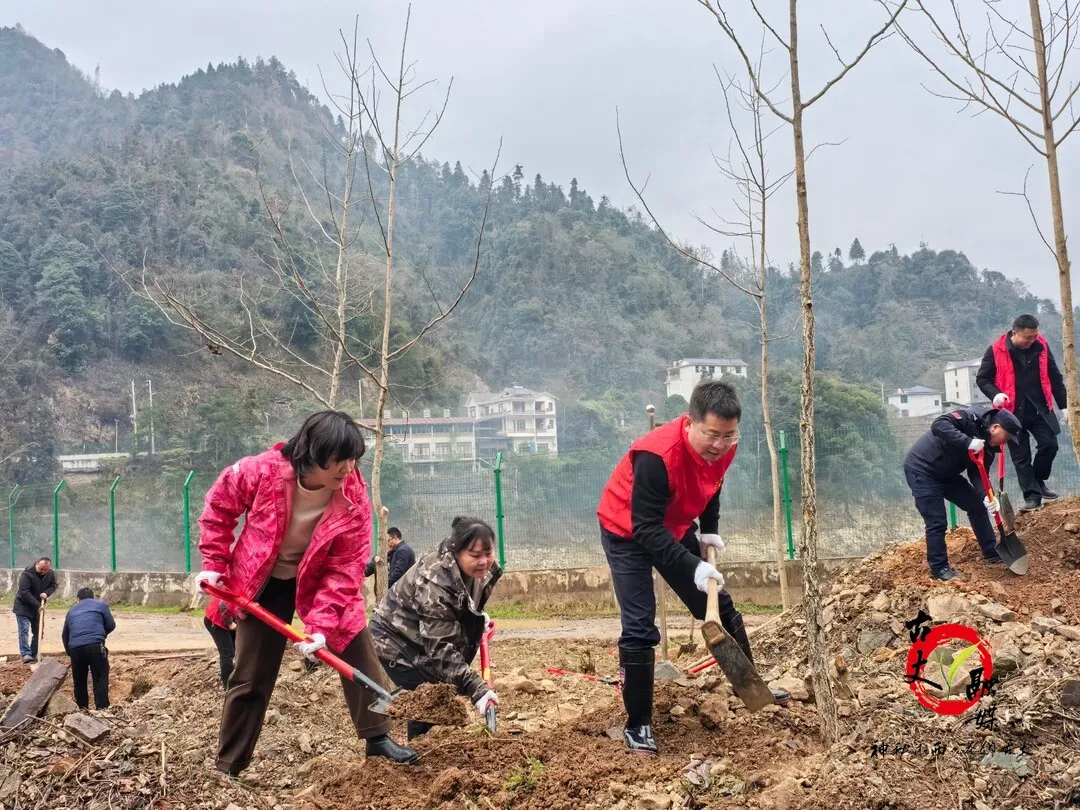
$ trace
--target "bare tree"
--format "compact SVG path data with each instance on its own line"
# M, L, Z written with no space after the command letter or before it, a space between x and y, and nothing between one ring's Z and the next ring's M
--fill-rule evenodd
M1054 256L1058 267L1063 329L1063 359L1068 399L1068 414L1074 451L1080 458L1080 380L1078 376L1070 267L1064 223L1058 150L1080 124L1080 115L1073 103L1080 86L1080 76L1065 77L1080 31L1080 7L1072 0L1064 0L1056 5L1046 4L1045 14L1042 0L1028 0L1028 20L1006 19L997 0L984 0L981 10L986 20L977 36L955 0L930 4L916 0L909 14L922 20L938 44L935 54L919 42L910 25L897 26L904 40L951 89L945 93L929 90L933 95L974 108L976 114L989 112L1006 122L1046 163L1054 245L1047 240L1027 191L1026 173L1022 192L1008 192L1023 197L1041 240Z
M800 82L798 0L789 0L787 39L765 17L756 0L747 1L760 28L759 36L777 44L786 56L791 95L785 107L766 89L760 72L719 0L695 0L717 23L723 33L735 47L749 77L753 90L772 113L791 128L794 153L794 170L800 257L800 296L803 318L803 363L801 387L800 430L802 509L803 526L800 541L809 661L825 738L830 744L839 740L839 722L834 692L828 673L830 664L821 619L822 600L817 571L818 559L814 424L815 323L811 283L811 257L803 116L805 111L821 99L856 66L861 62L874 45L886 37L907 0L903 0L882 26L871 34L853 59L845 60L825 33L825 39L840 64L838 72L811 95L805 95Z
M415 63L407 61L410 5L396 67L387 72L369 41L370 66L362 70L357 19L351 39L341 33L342 51L334 55L348 87L343 95L324 88L345 130L326 124L325 139L338 160L332 180L327 167L317 168L290 154L290 166L302 209L309 223L302 238L289 228L289 204L269 191L259 170L257 174L274 247L271 255L259 257L257 273L239 273L229 307L221 312L221 289L201 290L179 273L151 272L144 260L141 272L124 274L132 289L155 304L170 322L196 332L214 354L229 354L296 385L326 407L335 407L341 396L343 373L354 368L379 391L374 422L375 448L371 481L376 514L384 513L381 492L381 466L385 450L383 423L392 391L391 367L453 314L477 277L501 141L487 184L472 264L458 279L444 281L442 301L424 268L415 268L431 296L431 314L408 336L393 334L394 301L402 294L394 240L398 172L417 156L441 122L449 99L449 85L437 111L429 109L414 127L404 122L406 101L435 82L416 80ZM313 347L297 348L296 328L283 328L279 322L283 301L316 336ZM369 315L378 328L378 339L366 341L356 335L355 323ZM317 198L305 189L316 188Z

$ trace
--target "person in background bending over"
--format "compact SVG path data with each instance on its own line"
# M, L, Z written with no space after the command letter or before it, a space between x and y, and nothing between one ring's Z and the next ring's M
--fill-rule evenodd
M71 662L71 670L75 702L80 709L86 710L89 704L88 685L88 672L92 677L95 709L102 710L109 708L109 670L108 651L105 644L106 638L117 626L107 604L103 600L95 599L93 589L83 588L77 592L77 603L67 613L62 631L63 646Z
M310 416L290 440L259 455L239 460L223 471L207 494L200 521L202 570L195 578L195 588L201 591L203 582L216 586L227 572L226 586L243 598L254 599L283 622L291 623L296 612L311 640L296 644L302 655L312 659L317 651L325 647L378 683L384 676L367 628L362 575L370 555L373 526L367 487L356 465L366 449L358 424L344 412L324 411ZM222 618L236 620L236 663L226 692L219 735L217 769L234 777L250 765L285 649L287 638L251 615L238 615L231 604ZM342 678L344 695L357 736L366 741L366 755L406 764L419 758L414 750L396 744L389 736L390 718L369 710L376 697L349 679ZM245 525L238 538L233 535L240 517L246 514Z
M976 377L978 388L991 400L993 408L1008 410L1015 414L1022 428L1015 441L1008 448L1024 498L1020 511L1032 511L1041 507L1044 501L1054 501L1060 496L1046 486L1058 448L1058 435L1061 431L1061 424L1054 408L1055 403L1063 412L1061 421L1068 422L1066 386L1047 342L1039 332L1039 321L1033 315L1020 315L1014 320L1011 331L1003 335L986 350ZM1036 452L1033 461L1030 440L1033 436L1036 444Z
M387 543L388 551L386 556L387 568L387 589L391 588L416 562L416 557L410 546L403 541L401 531L396 527L390 527L387 531ZM365 570L365 577L370 577L374 575L376 568L376 559L372 558Z

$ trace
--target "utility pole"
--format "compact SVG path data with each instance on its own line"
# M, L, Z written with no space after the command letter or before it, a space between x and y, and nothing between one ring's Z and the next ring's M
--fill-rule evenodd
M131 383L132 411L131 417L133 429L132 453L136 457L138 453L137 436L137 409L135 387L134 379Z
M114 454L118 454L118 424L119 420L116 418L114 418Z
M151 456L155 454L155 440L153 416L153 403L152 380L147 380L148 387L150 415L150 453Z

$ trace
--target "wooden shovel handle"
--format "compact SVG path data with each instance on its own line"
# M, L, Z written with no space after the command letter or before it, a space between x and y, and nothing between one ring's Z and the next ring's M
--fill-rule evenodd
M718 595L719 587L715 579L710 578L708 582L707 601L706 616L705 621L719 623L719 599ZM716 549L712 546L707 546L705 552L705 561L715 566Z

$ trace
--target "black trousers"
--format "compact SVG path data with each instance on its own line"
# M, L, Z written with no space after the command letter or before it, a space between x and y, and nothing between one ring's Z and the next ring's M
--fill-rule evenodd
M960 475L944 480L932 478L905 467L905 476L914 498L917 509L924 520L928 564L931 572L935 573L949 566L945 537L948 527L945 500L951 501L966 512L984 557L994 556L997 537L983 503L985 494L977 491Z
M85 710L89 706L88 683L88 675L92 676L95 707L99 710L109 708L109 668L108 653L104 642L93 644L71 648L69 654L75 701L78 707Z
M397 686L410 691L415 689L424 683L431 682L428 678L424 677L418 670L405 666L401 663L380 659L384 669L391 680ZM428 732L435 725L419 721L407 720L407 739L411 740Z
M620 650L633 651L651 649L660 643L661 635L655 624L656 602L652 573L655 568L697 620L705 620L707 595L698 590L691 577L683 571L657 565L648 551L635 541L618 537L601 527L601 541L610 567L615 594L619 605L622 630L618 644ZM722 588L719 592L719 604L721 623L730 635L737 636L743 625L742 615L735 607L729 594ZM700 557L700 549L696 536L690 535L682 542L695 556Z
M220 677L223 685L227 687L229 677L234 669L235 661L235 645L236 631L219 627L204 616L204 626L212 637L218 652L219 658Z
M1045 416L1037 412L1034 406L1030 405L1024 410L1021 420L1022 430L1017 436L1017 443L1009 443L1010 456L1016 471L1017 479L1026 500L1032 499L1040 503L1042 498L1038 484L1047 480L1050 476L1053 462L1059 448L1057 435ZM1033 459L1031 449L1031 437L1036 441L1036 451Z

